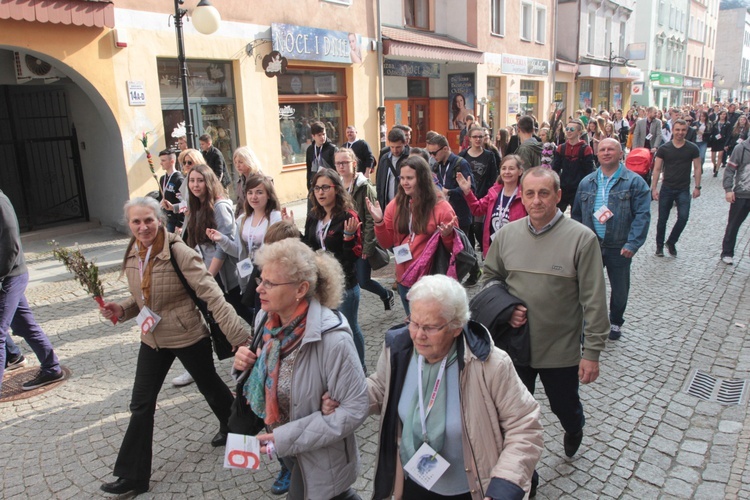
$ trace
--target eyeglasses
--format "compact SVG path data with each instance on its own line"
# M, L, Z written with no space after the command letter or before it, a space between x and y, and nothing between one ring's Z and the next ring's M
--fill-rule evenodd
M411 332L416 333L421 329L426 335L431 336L435 335L451 323L449 322L439 326L431 325L421 325L411 320L408 316L405 321L408 328Z
M256 277L255 280L257 286L263 286L266 290L270 290L278 286L293 284L299 283L297 282L274 283L270 281L259 278L261 277Z
M573 132L577 131L577 128L575 127L566 127L565 130L569 132Z
M316 193L319 192L327 192L334 186L330 185L323 185L319 186L314 186L313 189Z
M339 161L341 162L337 162L333 163L338 167L341 166L345 166L349 165L353 163L352 161Z

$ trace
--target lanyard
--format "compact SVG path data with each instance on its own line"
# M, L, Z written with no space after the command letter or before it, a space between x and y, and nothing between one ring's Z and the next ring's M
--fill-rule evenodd
M168 186L172 176L173 176L175 172L172 172L168 177L165 173L164 179L163 190L162 188L163 193L166 193L167 189L167 185Z
M605 178L600 169L599 174L599 181L601 188L601 197L603 205L607 205L608 200L606 196L609 184L614 180L617 175L619 168L618 167L618 171L612 174L609 178ZM607 180L605 184L605 179Z
M411 202L410 200L409 213L409 223L408 225L410 237L409 235L409 244L411 245L413 242L415 238L415 234L412 229L413 215L411 208Z
M508 215L510 207L518 192L518 187L516 187L513 193L510 197L506 205L504 207L502 202L505 196L503 191L501 191L501 201L497 211L502 226L502 221L504 221Z
M423 442L428 443L427 429L426 424L426 419L435 402L437 394L443 378L447 362L447 355L443 360L440 367L431 396L426 409L425 410L424 402L422 374L424 358L421 354L418 358L418 370L417 374L418 378L418 394L421 424L422 428Z
M321 161L322 151L323 147L321 146L318 150L318 146L314 146L314 152L316 164L320 167L321 165Z
M144 265L147 265L151 254L152 246L149 246L145 258L145 262L138 257L139 263L139 275L142 283L144 272ZM141 297L145 302L145 297L143 294L143 290L141 290ZM139 248L136 242L136 250L139 254Z
M442 180L442 185L444 188L446 183L448 171L450 167L450 163L447 161L446 160L445 169L445 170L442 175L443 179Z
M257 226L252 226L252 220L250 220L250 227L248 233L249 233L248 240L248 253L251 258L253 256L254 248L253 250L254 241L257 230L261 225L265 219L266 216L262 217Z
M318 228L317 235L320 242L321 248L326 252L325 240L325 236L327 233L333 219L330 219L327 224L323 225L322 221L318 221Z

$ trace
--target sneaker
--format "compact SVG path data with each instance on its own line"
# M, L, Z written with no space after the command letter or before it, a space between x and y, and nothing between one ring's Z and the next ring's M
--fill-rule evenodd
M668 251L671 256L675 257L677 256L677 252L676 247L674 243L666 243L666 246Z
M188 385L194 382L193 378L189 372L185 371L184 373L177 377L172 380L172 384L176 387L180 387Z
M26 366L27 362L26 358L22 355L18 355L17 357L11 358L6 360L6 364L5 371L12 371Z
M381 299L384 305L385 310L388 311L392 309L392 308L395 304L395 296L393 292L387 289L387 293L386 297L382 298Z
M664 252L662 247L657 247L655 254L655 256L660 257L664 257Z
M728 265L733 265L733 257L731 256L726 255L721 258L722 262Z
M53 374L45 373L40 370L33 379L26 382L22 384L22 389L26 391L31 390L51 384L60 381L64 379L64 374L61 370L58 374Z
M276 478L271 488L271 493L275 495L281 495L287 493L290 487L291 471L282 463L281 469Z
M618 340L621 336L621 327L618 325L611 325L610 329L609 338L611 340Z

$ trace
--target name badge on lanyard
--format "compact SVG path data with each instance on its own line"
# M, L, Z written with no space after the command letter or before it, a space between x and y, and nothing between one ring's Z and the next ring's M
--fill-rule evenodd
M161 319L162 318L145 305L145 297L143 294L143 290L141 288L141 298L144 302L144 305L136 318L137 323L141 330L142 335L152 332ZM144 260L139 259L139 274L142 284L145 267L148 265L152 248L153 247L149 246ZM138 246L136 243L136 251L139 252Z
M429 491L450 466L450 463L446 460L428 444L426 418L433 406L445 372L447 357L443 359L429 402L425 409L422 385L422 370L424 359L420 354L418 361L418 394L420 418L424 442L404 467L410 478Z
M319 221L318 224L317 236L322 249L326 251L325 239L331 224L332 220L329 220L327 224L323 225L322 221Z
M613 181L615 174L604 182L604 177L600 172L601 195L602 199L605 203L597 210L593 214L600 224L604 224L611 218L613 217L613 212L606 206L607 196L607 190L609 183Z
M412 229L412 214L410 211L409 218L409 230L410 234L409 238L409 242L398 246L393 247L393 251L395 260L397 264L400 264L411 261L413 257L410 250L410 246L413 242L415 235Z

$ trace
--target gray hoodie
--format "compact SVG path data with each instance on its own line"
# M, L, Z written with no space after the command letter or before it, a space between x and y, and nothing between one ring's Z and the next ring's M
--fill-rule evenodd
M746 140L735 147L729 160L727 167L724 172L723 183L724 190L728 193L734 191L736 198L750 198L750 140Z
M0 189L0 283L7 277L19 276L27 272L27 269L21 243L19 225L15 211L8 197Z

